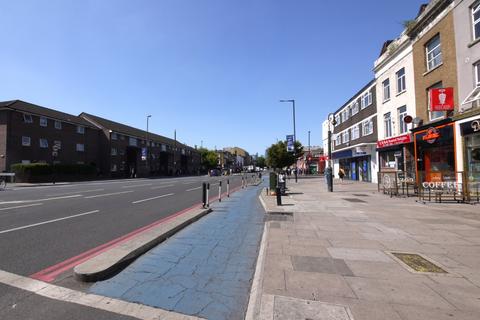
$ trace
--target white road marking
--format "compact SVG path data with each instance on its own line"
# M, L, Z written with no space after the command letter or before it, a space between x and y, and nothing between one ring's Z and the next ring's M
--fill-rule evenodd
M176 313L135 303L128 302L112 298L108 298L104 296L86 293L47 283L41 281L0 270L0 283L12 287L27 291L37 295L56 300L106 311L143 320L151 319L192 320L201 319L196 317Z
M168 185L164 185L162 186L152 187L151 190L153 190L163 188L175 186L172 184Z
M187 192L200 189L201 188L203 188L201 186L199 187L188 189L186 190Z
M95 211L91 211L74 215L55 219L37 223L15 228L0 231L0 234L2 234L20 230L33 227L51 223L55 222L74 218L99 212L99 210L93 210Z
M150 186L153 184L151 183L147 184L133 185L126 186L122 186L122 188L130 188L137 187Z
M132 204L135 204L148 201L161 198L170 196L174 195L174 193L171 193L163 195L150 198L139 200L132 202Z
M94 190L90 190L80 191L70 192L58 194L51 194L46 196L61 196L66 195L77 194L82 193L80 194L87 193L96 192L100 191L104 191L106 189L92 189Z
M43 205L43 203L36 203L34 204L25 205L10 207L4 208L0 208L0 211L12 209L22 208L26 207L30 207L34 206Z
M195 183L197 183L197 181L191 181L189 182L184 182L181 184L187 185Z
M85 199L89 199L93 198L109 196L128 193L135 192L132 190L128 190L130 191L126 191L111 193L102 194L90 196L85 197Z
M54 200L65 199L79 197L83 196L80 194L76 194L74 195L59 197L48 198L31 200L24 200L12 201L0 202L0 204L19 203L27 203L38 202Z

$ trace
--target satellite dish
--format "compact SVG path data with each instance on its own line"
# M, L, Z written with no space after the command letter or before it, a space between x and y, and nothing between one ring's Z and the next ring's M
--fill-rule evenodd
M422 119L418 117L416 117L413 119L413 123L416 125L420 124L422 121Z

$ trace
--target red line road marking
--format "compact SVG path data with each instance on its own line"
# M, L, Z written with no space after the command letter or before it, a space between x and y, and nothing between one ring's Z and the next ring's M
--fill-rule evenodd
M115 246L125 242L142 233L156 226L185 213L188 211L202 206L201 203L182 210L167 217L163 218L148 225L135 230L125 235L110 241L97 247L91 249L71 258L30 275L31 278L47 282L53 282L59 275L81 263L94 257L110 249ZM242 187L238 187L230 191L230 194L240 189ZM218 198L218 196L210 197L211 198ZM222 194L222 196L226 195L226 192Z

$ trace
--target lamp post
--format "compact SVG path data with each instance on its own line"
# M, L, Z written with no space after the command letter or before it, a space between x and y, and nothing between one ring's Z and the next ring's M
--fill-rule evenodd
M328 117L328 162L327 175L326 173L328 191L333 193L333 178L332 159L332 133L331 126L336 124L335 118L333 113L330 113Z
M147 115L146 120L147 120L146 127L146 165L148 172L149 175L150 173L150 169L149 164L150 166L149 159L149 123L149 118L151 118L151 115Z
M308 150L307 163L306 161L307 165L307 173L310 174L310 160L311 154L310 139L310 135L311 131L309 129L308 134Z
M298 182L297 165L296 151L295 147L296 137L296 132L295 113L295 100L293 99L289 99L287 100L280 100L280 102L288 102L292 103L293 111L293 125L294 145L294 149L295 167L295 180L296 184Z

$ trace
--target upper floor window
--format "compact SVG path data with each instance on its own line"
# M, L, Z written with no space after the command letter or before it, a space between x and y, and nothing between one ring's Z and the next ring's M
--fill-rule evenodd
M357 125L353 127L352 130L352 140L358 139L359 137L359 125Z
M406 106L403 106L397 109L398 114L399 132L401 135L402 133L406 133L408 130L408 125L404 120L404 119L407 114L407 110Z
M85 148L84 149L84 144L77 143L76 146L76 151L83 152L84 152Z
M391 113L389 112L385 114L384 115L384 135L385 137L389 137L392 136L392 124Z
M370 90L362 95L361 102L361 108L363 109L372 104L372 93Z
M164 152L167 151L167 146L165 144L161 144L160 147L160 151Z
M359 111L359 105L358 101L355 101L352 107L352 115L354 115L358 113Z
M31 146L31 138L27 136L22 136L22 146Z
M336 124L335 123L336 126L340 124L341 124L341 119L340 114L336 114L338 115L335 115L335 122Z
M337 134L335 144L337 146L342 144L342 136L341 134Z
M111 154L112 156L116 156L117 154L117 149L112 147L111 150Z
M444 117L445 113L444 111L431 111L430 100L431 89L438 88L442 88L443 86L442 82L439 82L427 89L427 102L429 114L429 118L432 122L432 120L436 120L441 118Z
M40 148L48 148L48 140L43 138L40 138L39 141Z
M341 117L342 123L346 121L348 118L348 109L346 109L341 112Z
M372 119L371 119L364 121L362 125L363 125L363 134L361 135L365 136L373 133L373 123Z
M474 40L479 39L480 37L480 3L478 3L472 7L472 18L473 34Z
M406 90L406 86L405 69L403 68L396 72L397 82L397 93L401 93L405 91Z
M349 130L345 130L347 131L343 132L343 142L346 143L350 141L350 135Z
M475 81L475 86L478 87L480 86L480 62L478 62L474 65Z
M23 118L25 123L33 123L32 115L28 114L23 114Z
M54 121L54 125L55 129L60 129L58 130L62 129L62 125L61 121Z
M114 132L112 132L111 135L111 140L117 140L117 134Z
M137 139L133 137L129 137L129 145L132 146L137 146Z
M48 123L48 121L46 117L41 116L39 122L40 126L45 127L47 127Z
M85 127L81 126L77 126L77 133L82 134L86 133L85 132Z
M388 78L382 82L383 92L383 100L384 102L389 100L390 98L390 83Z
M432 38L426 45L426 53L427 71L429 71L440 65L442 62L442 57L441 46L440 35L438 34Z

